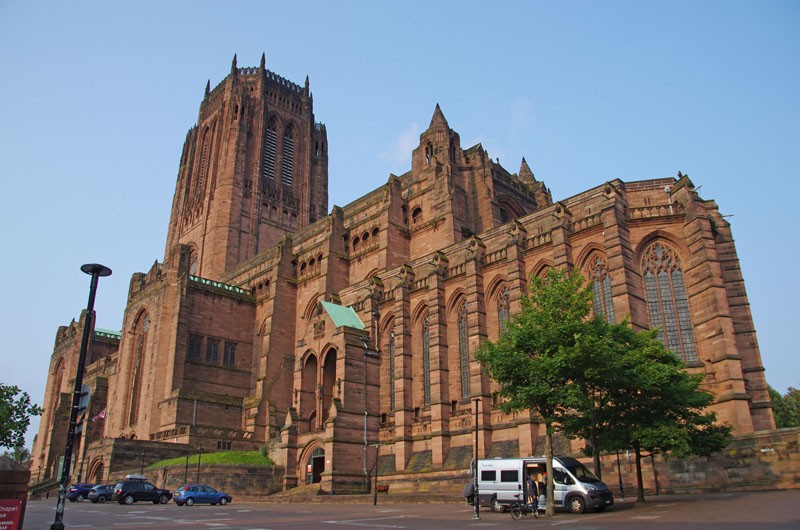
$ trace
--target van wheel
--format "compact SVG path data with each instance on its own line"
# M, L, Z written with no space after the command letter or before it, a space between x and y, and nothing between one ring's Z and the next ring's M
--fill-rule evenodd
M134 502L134 498L132 495L128 494L129 495L125 495L123 499L125 504L128 505L132 505Z
M496 513L501 513L505 511L505 507L498 501L497 497L493 497L491 501L491 510Z
M568 502L568 506L570 513L576 514L580 514L584 513L585 509L585 503L583 499L579 496L575 496L570 498Z

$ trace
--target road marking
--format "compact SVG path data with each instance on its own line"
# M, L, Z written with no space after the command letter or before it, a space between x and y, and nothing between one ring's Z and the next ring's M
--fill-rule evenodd
M631 517L631 519L636 520L649 520L658 519L662 517L661 515L657 515L655 516L637 516Z
M413 518L417 516L408 516L400 515L402 516L389 517L373 518L342 520L334 520L322 521L323 523L334 524L345 524L355 526L363 526L375 528L406 528L406 526L376 523L376 521L385 521L391 519L402 519Z

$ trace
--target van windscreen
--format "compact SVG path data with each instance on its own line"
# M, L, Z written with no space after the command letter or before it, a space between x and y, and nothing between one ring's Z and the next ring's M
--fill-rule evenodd
M578 480L585 483L596 483L600 481L595 475L584 466L578 462L578 465L572 466L567 467L568 471Z

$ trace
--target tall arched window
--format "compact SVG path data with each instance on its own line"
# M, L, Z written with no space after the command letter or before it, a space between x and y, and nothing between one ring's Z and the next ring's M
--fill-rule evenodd
M208 170L211 133L207 126L204 130L201 150L201 154L199 166L198 186L194 193L203 193L206 178Z
M431 368L430 357L430 325L429 318L426 314L423 321L422 330L423 384L424 405L430 405L431 401L431 381L430 372Z
M289 186L293 185L292 184L294 149L294 134L293 129L290 125L285 132L283 140L281 179L282 184Z
M275 164L277 148L277 141L276 122L275 118L271 118L266 126L264 137L264 144L262 162L262 179L266 185L266 179L274 180L275 176Z
M141 390L144 368L144 361L147 344L147 337L150 325L150 317L145 313L140 316L134 329L134 335L133 354L131 359L130 394L130 403L128 423L129 427L135 425L139 412L139 408L142 389Z
M611 283L605 259L599 255L593 255L589 261L588 277L593 281L593 308L595 315L604 315L608 322L615 322L615 316L611 293Z
M503 286L500 290L498 296L498 319L500 331L501 333L506 330L508 321L510 317L510 296L508 286Z
M468 326L467 317L467 304L466 300L460 304L458 312L459 351L461 382L461 398L468 398L470 395L469 366L468 337L467 330Z
M395 410L395 354L396 350L395 331L390 331L387 347L388 354L389 388L390 410L393 414Z
M660 328L659 338L668 349L681 356L685 363L697 361L696 345L693 335L691 319L680 259L676 251L661 242L655 242L648 247L643 254L641 265L651 326Z

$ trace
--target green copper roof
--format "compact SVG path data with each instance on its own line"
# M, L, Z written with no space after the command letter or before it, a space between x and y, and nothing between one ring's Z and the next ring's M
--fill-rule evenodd
M357 329L364 330L365 326L356 313L351 307L345 307L328 302L322 301L321 304L333 321L336 327L346 326Z

